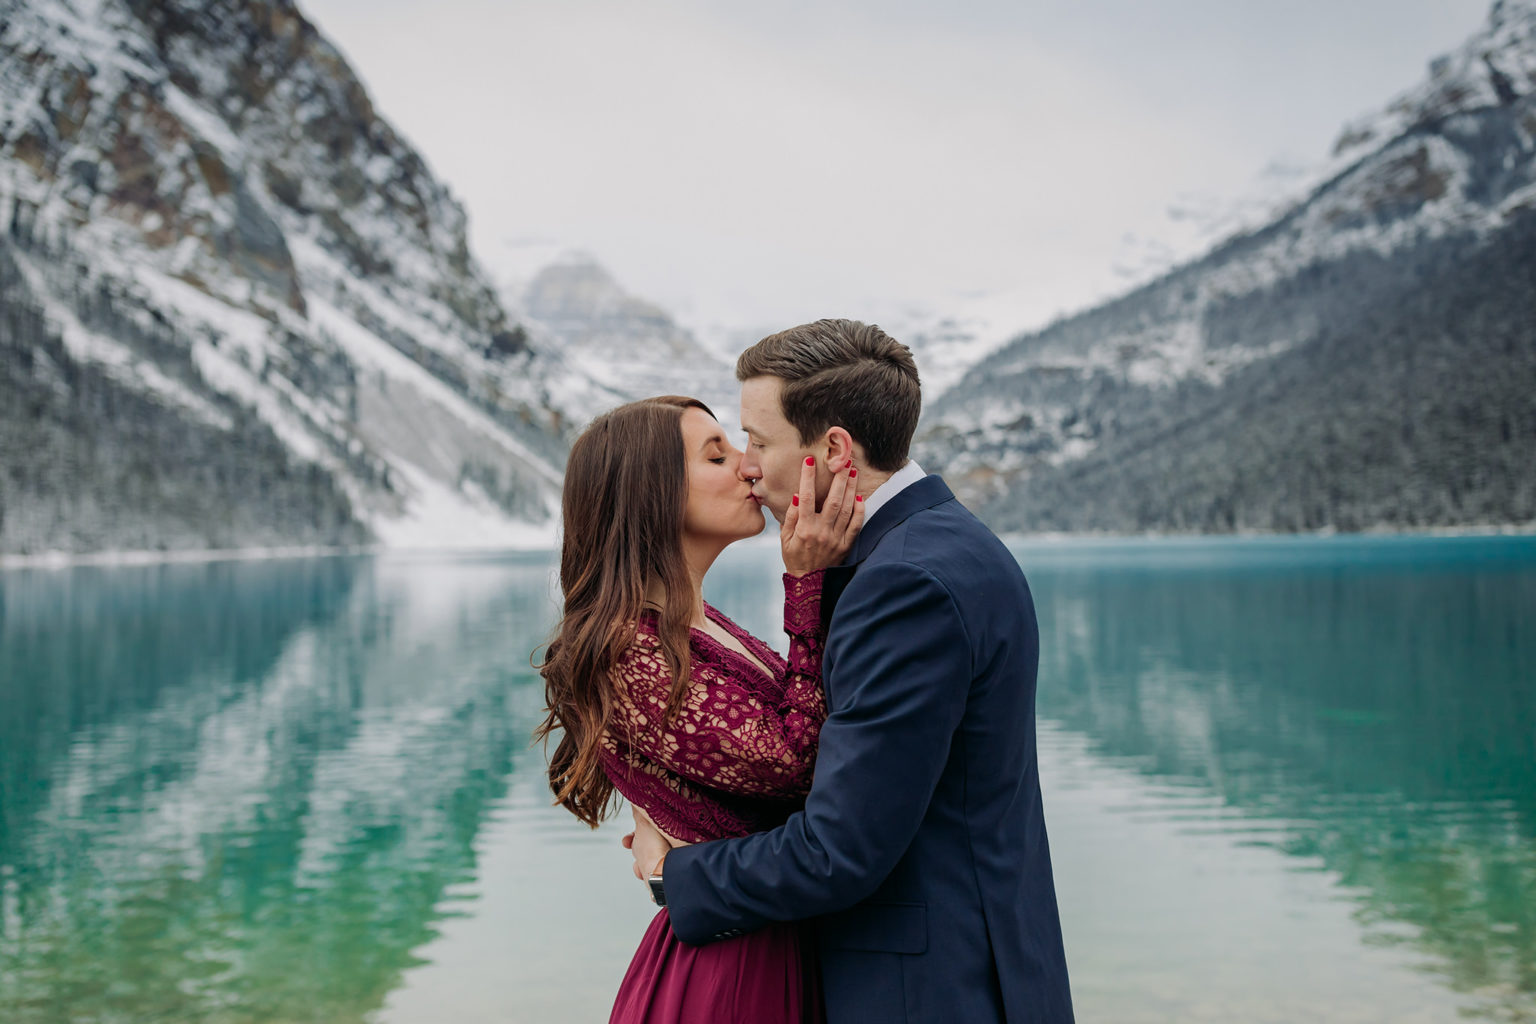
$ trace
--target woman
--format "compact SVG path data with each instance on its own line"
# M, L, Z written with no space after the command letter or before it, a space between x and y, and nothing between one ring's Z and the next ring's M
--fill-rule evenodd
M546 681L548 713L536 736L563 731L548 770L556 800L595 829L620 795L650 815L664 833L689 843L736 836L778 825L799 806L810 786L817 736L826 712L819 674L824 633L820 618L821 569L842 560L863 520L850 466L837 474L821 510L814 509L814 471L807 466L801 495L780 529L785 565L785 625L792 641L788 661L702 600L703 576L726 546L763 530L763 510L739 470L741 459L706 406L693 399L669 396L621 406L594 421L572 447L564 485L561 575L565 611L540 670ZM610 1022L800 1022L821 1020L814 964L802 954L798 926L784 923L703 947L684 946L673 936L663 908L649 927L621 985Z

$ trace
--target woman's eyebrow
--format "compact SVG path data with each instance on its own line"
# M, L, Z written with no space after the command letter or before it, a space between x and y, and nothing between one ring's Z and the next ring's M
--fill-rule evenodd
M701 451L706 449L712 444L725 444L725 438L720 434L715 434L706 439L700 446Z

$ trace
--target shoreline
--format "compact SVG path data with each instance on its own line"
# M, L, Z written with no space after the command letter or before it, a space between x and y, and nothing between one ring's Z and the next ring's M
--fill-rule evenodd
M311 545L234 548L161 550L114 550L91 552L54 551L35 554L0 554L0 570L57 570L86 567L124 567L338 557L365 557L438 560L446 558L475 558L543 555L555 549L551 546L521 548L494 547L392 548L372 544L335 546Z
M0 570L56 570L83 567L116 567L333 557L368 557L430 560L545 555L557 549L554 544L533 547L483 546L395 548L371 544L334 546L310 545L208 549L153 550L116 550L89 552L54 551L35 554L0 554ZM1164 542L1174 544L1218 541L1285 540L1536 537L1536 523L1489 526L1438 527L1408 530L1379 529L1351 532L1328 530L1289 533L1250 531L1227 533L1126 533L1092 532L1007 533L999 535L1006 545L1056 546Z
M0 554L0 569L57 569L92 566L101 567L115 567L172 564L195 564L222 561L245 561L299 558L331 557L374 553L373 545L341 546L303 545L266 547L158 550L110 550L90 552L51 551L35 554Z
M1011 532L997 535L1006 543L1064 544L1090 542L1158 541L1181 542L1203 542L1217 540L1288 540L1416 538L1509 537L1536 536L1536 521L1527 523L1480 526L1449 526L1402 529L1377 527L1358 531L1342 531L1334 529L1286 532L1264 531L1235 531L1227 533L1152 532L1134 533L1119 533L1106 531L1021 533Z

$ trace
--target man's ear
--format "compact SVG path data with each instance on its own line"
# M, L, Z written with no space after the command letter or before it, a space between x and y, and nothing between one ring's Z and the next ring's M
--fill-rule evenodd
M828 470L833 473L841 471L854 457L853 441L850 434L843 427L835 426L828 429L826 437L828 452L826 461Z

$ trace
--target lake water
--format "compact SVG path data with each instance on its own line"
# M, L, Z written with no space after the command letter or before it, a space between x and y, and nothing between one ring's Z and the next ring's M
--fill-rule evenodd
M592 833L547 803L541 752L528 746L543 700L528 658L555 616L548 556L469 559L358 558L0 572L0 1022L528 1022L600 1020L652 909L618 845L618 823ZM1536 1021L1536 538L1316 538L1017 545L1040 606L1042 775L1078 1016L1083 1022ZM775 551L758 545L730 553L711 576L710 599L763 636L780 636Z

